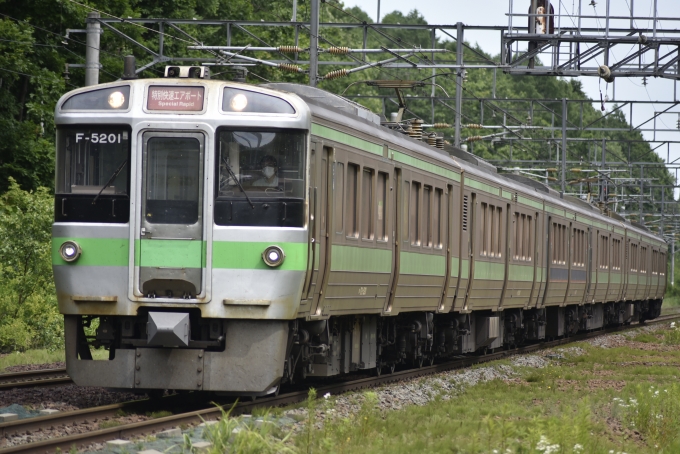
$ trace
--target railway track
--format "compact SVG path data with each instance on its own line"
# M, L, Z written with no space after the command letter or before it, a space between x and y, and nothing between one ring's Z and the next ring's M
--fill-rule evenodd
M72 383L71 379L67 374L65 368L56 368L54 369L47 369L0 374L0 390L4 390L18 388L26 388L44 386L58 386Z
M42 428L66 425L77 425L112 417L121 412L149 411L150 406L170 407L177 411L178 406L184 410L193 405L201 409L185 411L170 416L62 437L48 439L36 442L0 449L0 454L42 454L54 452L58 449L65 451L75 446L79 448L117 438L127 439L158 432L185 424L194 424L209 420L219 419L222 414L221 409L207 402L199 402L190 394L171 396L154 401L145 400L99 407L0 424L0 437L10 436L16 434L29 434ZM391 374L361 378L348 381L322 385L317 387L318 396L327 393L336 394L364 389L451 370L463 368L516 355L526 354L549 348L640 327L636 324L627 326L604 329L557 340L507 350L503 350L481 356L468 356L458 358L439 364L401 371L397 371ZM280 406L303 402L308 394L306 389L259 399L252 402L238 402L230 414L234 416L252 412L255 408ZM654 324L680 319L680 313L660 317L647 324Z

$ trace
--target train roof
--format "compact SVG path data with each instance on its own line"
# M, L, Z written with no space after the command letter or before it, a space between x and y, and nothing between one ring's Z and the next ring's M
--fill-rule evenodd
M576 197L563 195L538 181L514 174L498 174L495 167L486 161L462 149L447 145L443 151L382 125L380 116L355 102L319 88L290 83L269 83L261 86L271 89L295 94L310 105L312 115L337 122L337 114L347 118L342 120L345 125L396 145L401 144L411 151L439 161L443 165L456 167L470 174L499 182L507 189L515 189L550 204L608 223L633 231L648 238L663 241L642 225L630 222L613 212L604 213L597 207Z

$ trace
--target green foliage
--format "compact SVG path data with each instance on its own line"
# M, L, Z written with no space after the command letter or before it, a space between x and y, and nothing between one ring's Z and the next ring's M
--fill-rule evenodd
M628 399L615 399L614 405L623 413L622 418L631 429L638 431L644 436L648 444L653 445L661 452L677 452L680 447L680 386L675 383L661 386L635 384L630 390Z
M14 179L10 178L8 191L0 197L0 350L6 351L21 350L34 347L59 348L63 342L63 323L57 307L56 298L52 275L50 229L52 221L53 200L46 188L39 188L34 191L23 191Z

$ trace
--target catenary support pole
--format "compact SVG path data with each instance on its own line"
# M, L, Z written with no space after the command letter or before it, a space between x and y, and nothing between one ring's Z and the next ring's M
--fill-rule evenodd
M101 15L97 12L90 12L88 15L86 41L85 84L86 86L97 85L99 82L99 71L100 65L99 60L99 56L101 25L97 20Z
M562 134L561 157L561 189L562 197L566 190L566 166L567 158L566 160L567 146L567 99L563 97L562 102Z
M460 67L463 63L463 45L464 41L463 30L463 24L459 21L457 24L456 45L457 43L456 52L456 62L459 67L457 70L456 83L456 100L455 123L455 138L454 143L456 147L461 147L461 122L462 100L462 89L464 69Z
M310 44L309 85L315 88L317 84L318 68L318 47L319 25L319 0L311 0L311 15L310 19L311 23L310 30Z

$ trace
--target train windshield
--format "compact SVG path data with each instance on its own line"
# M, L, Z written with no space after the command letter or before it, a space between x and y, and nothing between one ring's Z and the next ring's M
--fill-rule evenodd
M301 226L302 220L301 214L304 196L305 154L306 133L302 131L288 130L222 130L219 134L217 161L216 216L215 221L219 225Z
M76 127L78 128L58 129L57 134L57 163L56 190L57 194L128 195L129 157L129 135L127 129L99 127Z

